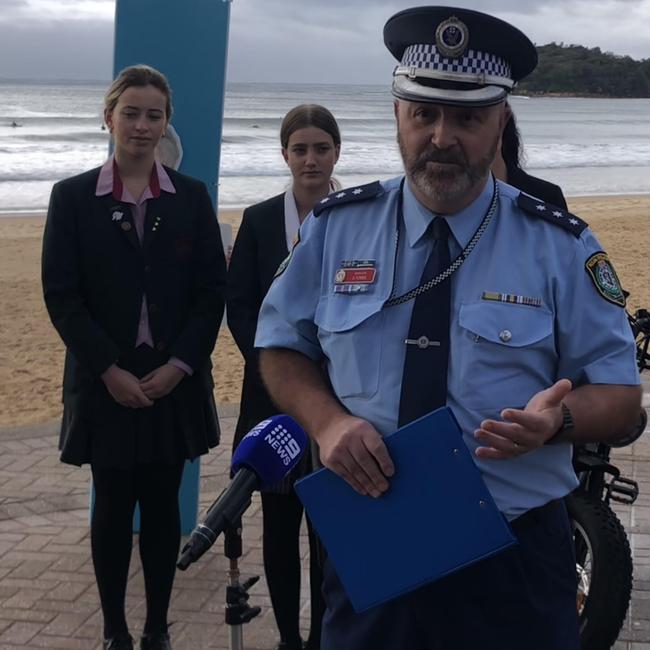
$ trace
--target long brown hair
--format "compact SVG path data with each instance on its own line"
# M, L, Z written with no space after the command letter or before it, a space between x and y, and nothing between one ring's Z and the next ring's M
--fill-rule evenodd
M297 130L310 127L315 127L322 130L331 136L335 146L340 146L341 142L341 138L338 125L334 117L330 111L321 105L315 104L302 104L291 109L285 116L282 122L280 132L280 138L281 146L285 149L287 148L290 136Z

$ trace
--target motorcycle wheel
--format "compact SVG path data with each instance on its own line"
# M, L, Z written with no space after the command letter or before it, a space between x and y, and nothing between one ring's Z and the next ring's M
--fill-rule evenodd
M625 619L631 597L633 568L631 551L624 528L611 508L601 501L583 494L574 493L565 498L573 529L576 557L576 568L578 581L577 604L580 623L581 650L609 650L616 641Z

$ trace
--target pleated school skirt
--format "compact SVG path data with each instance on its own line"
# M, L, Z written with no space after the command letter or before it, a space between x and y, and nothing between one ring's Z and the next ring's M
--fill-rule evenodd
M154 401L154 406L134 409L122 406L114 400L100 378L78 391L64 393L64 409L60 441L61 461L78 466L88 462L98 467L129 469L144 463L177 464L180 460L196 458L218 444L220 432L210 373L196 372L183 378L170 394ZM121 357L117 365L140 378L167 362L169 357L146 345L141 345Z

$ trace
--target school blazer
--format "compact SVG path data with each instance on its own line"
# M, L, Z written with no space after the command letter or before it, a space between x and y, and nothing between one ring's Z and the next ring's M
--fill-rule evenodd
M43 240L42 277L45 302L53 323L66 346L63 391L64 402L71 400L82 410L85 405L84 397L101 381L100 375L135 346L143 295L147 295L149 321L155 348L167 358L176 357L194 369L190 381L208 394L213 388L210 358L224 311L226 271L220 232L206 188L201 182L166 168L177 194L161 192L160 197L148 201L143 244L139 242L129 205L115 200L111 194L97 198L95 192L99 168L57 183L53 188Z
M227 311L228 326L245 361L239 420L237 424L235 443L256 423L278 412L262 383L259 373L258 356L254 347L254 341L260 307L273 279L278 267L288 254L284 218L284 193L249 207L244 211L242 221L233 249L228 272Z
M557 185L529 174L517 167L509 167L507 171L508 177L508 184L534 197L561 208L567 210L567 204L561 188Z

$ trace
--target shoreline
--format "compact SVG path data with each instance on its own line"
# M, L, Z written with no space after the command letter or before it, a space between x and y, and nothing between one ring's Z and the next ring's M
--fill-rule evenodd
M56 420L61 415L61 384L64 348L47 315L43 301L40 279L40 255L45 212L31 211L23 213L8 213L0 215L0 275L2 282L0 293L0 430L39 424ZM569 208L589 223L613 262L622 284L631 293L627 308L631 311L641 307L650 308L650 266L647 261L650 244L650 194L627 194L623 195L567 197ZM212 359L214 367L215 399L220 404L239 404L244 362L226 326L220 332ZM232 227L234 239L241 221L242 209L219 209L219 221Z
M650 197L650 191L637 191L633 192L609 192L585 194L574 194L564 193L566 199L578 201L587 200L594 198L621 198ZM0 219L7 218L33 218L44 217L47 212L47 207L41 208L28 208L22 209L18 208L4 209L0 208ZM219 207L219 213L244 212L242 211L252 203L240 205L227 205Z

